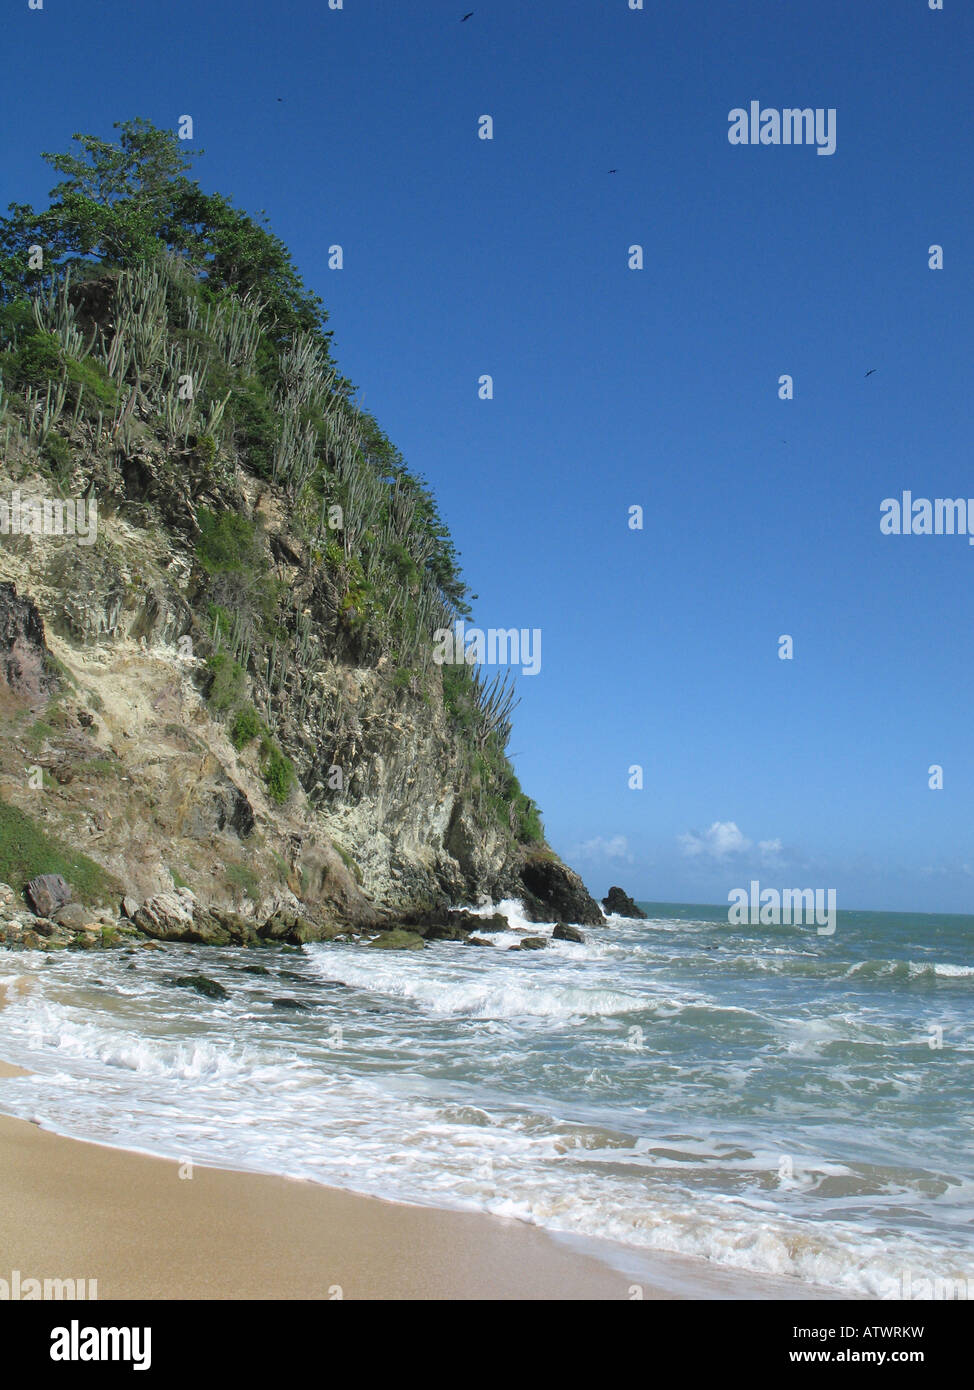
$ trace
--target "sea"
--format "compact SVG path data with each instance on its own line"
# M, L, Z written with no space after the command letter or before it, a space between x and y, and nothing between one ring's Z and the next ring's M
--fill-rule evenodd
M487 948L443 941L420 951L380 951L361 944L315 944L298 951L201 948L38 954L1 951L0 1055L31 1073L0 1082L0 1109L68 1135L195 1163L271 1172L410 1203L500 1214L572 1237L599 1238L642 1252L671 1252L729 1270L788 1277L842 1296L873 1298L974 1297L974 917L840 910L832 936L804 926L731 926L724 907L643 902L646 921L611 916L604 927L583 927L584 943L550 940L546 950L507 952L526 933L551 937L553 926L528 923L515 900L497 905L510 924ZM225 988L227 998L212 1000L172 982L200 972Z

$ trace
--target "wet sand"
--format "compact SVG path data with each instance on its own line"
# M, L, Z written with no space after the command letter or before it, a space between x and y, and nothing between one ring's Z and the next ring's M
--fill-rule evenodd
M0 1117L0 1277L97 1280L98 1299L178 1299L611 1300L689 1298L752 1299L829 1297L796 1282L715 1270L703 1262L643 1254L600 1242L569 1242L535 1227L495 1217L400 1204L270 1175L196 1167L188 1177L175 1161L58 1136L29 1121ZM26 1075L22 1069L0 1062L0 1079Z

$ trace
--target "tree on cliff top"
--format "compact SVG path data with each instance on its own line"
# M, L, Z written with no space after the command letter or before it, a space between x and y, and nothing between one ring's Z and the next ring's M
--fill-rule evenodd
M321 299L306 288L284 244L221 194L207 194L187 175L196 154L188 151L175 133L139 118L114 125L120 132L117 144L84 133L73 136L81 153L43 154L43 158L64 178L50 192L51 206L39 212L27 204L11 204L0 222L0 298L6 303L47 287L60 266L77 262L128 268L168 250L183 255L198 277L213 290L244 294L251 289L257 290L264 305L264 324L278 342L304 330L315 333L331 351L326 314ZM36 245L44 251L44 269L30 269L30 247Z

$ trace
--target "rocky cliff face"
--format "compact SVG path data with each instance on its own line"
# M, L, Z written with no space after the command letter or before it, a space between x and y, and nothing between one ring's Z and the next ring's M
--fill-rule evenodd
M523 896L535 920L603 921L600 909L544 842L538 810L521 789L504 752L510 732L510 693L481 681L466 664L442 668L433 661L433 632L469 610L452 543L431 494L337 380L326 340L316 328L284 327L261 299L206 285L183 257L168 255L124 269L87 266L83 282L57 275L48 290L0 308L0 798L87 856L139 900L184 889L211 910L258 921L303 913L326 931L506 896ZM30 504L73 499L50 526Z
M436 678L401 680L388 656L366 665L332 655L327 622L309 621L289 650L286 676L273 691L252 673L250 683L298 777L284 805L269 796L257 741L238 749L205 693L212 675L196 649L200 637L195 550L186 535L152 520L123 496L99 515L97 544L82 548L72 536L4 536L0 542L0 795L100 864L138 901L185 885L207 906L262 923L278 912L303 912L326 930L341 924L382 924L419 909L510 896L524 897L536 920L604 921L580 881L542 845L520 846L501 822L478 817L468 751L449 719ZM263 541L276 578L304 611L322 602L313 573L302 563L300 545L282 529L273 502L242 475L242 503L264 518ZM0 470L0 491L45 496L44 473L23 472L16 483Z

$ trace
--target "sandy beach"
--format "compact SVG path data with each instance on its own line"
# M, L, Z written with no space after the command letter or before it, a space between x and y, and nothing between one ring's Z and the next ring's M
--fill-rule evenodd
M793 1282L712 1270L702 1262L641 1255L593 1242L582 1248L521 1222L395 1203L274 1176L198 1167L186 1178L173 1161L61 1137L29 1122L0 1116L0 1277L97 1279L98 1299L289 1299L502 1300L674 1298L816 1298L824 1295ZM0 1062L0 1079L24 1075L22 1069Z

